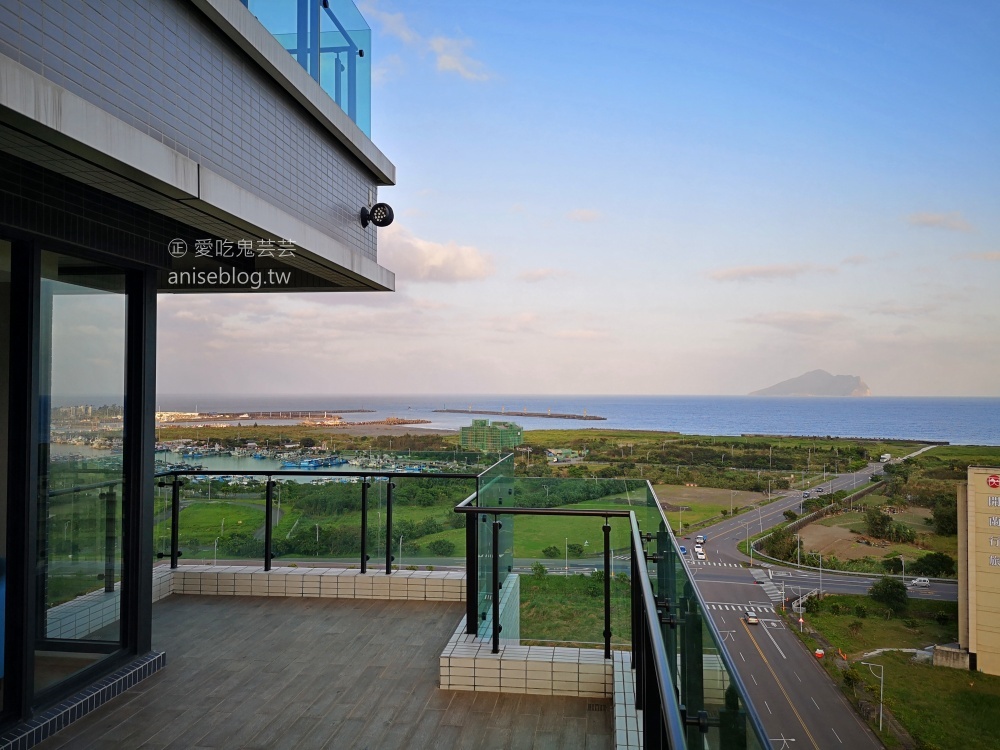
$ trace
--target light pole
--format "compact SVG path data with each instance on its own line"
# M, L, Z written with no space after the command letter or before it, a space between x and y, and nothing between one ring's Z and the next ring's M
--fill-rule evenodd
M731 490L731 500L730 515L732 518L733 512L733 502L735 491L736 490Z
M398 565L401 566L403 558L402 557L403 535L400 536L399 545L399 561Z
M565 554L565 574L568 579L568 538L565 538L564 544Z
M797 533L795 534L797 546L797 565L801 567L801 550L800 535Z
M882 731L883 711L884 675L884 665L875 664L866 662L861 662L861 664L868 666L873 676L879 676L880 682L880 701L879 724L879 730ZM880 671L877 675L875 674L874 669L875 666L879 667Z
M683 535L683 506L679 506L679 535Z
M900 554L900 558L902 566L902 577L904 585L905 585L905 560L902 554Z
M823 555L819 554L819 587L820 591L819 596L822 601L823 594L822 571L823 573L822 564L822 556Z
M218 556L217 554L219 538L218 536L215 540L214 547L214 566L217 566L217 558Z

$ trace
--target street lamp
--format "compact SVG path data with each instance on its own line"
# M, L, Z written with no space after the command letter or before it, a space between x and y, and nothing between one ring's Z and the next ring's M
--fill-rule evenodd
M736 490L731 490L731 499L730 516L734 515L733 514L733 502L735 491Z
M902 554L900 554L900 558L902 566L902 577L904 585L905 585L905 560Z
M819 559L819 596L821 601L823 597L823 592L822 571L823 573L822 564L822 555L818 553Z
M877 676L880 678L880 701L879 724L879 730L882 731L883 710L884 676L884 665L875 664L861 661L861 664L868 666L873 676ZM880 671L877 675L875 674L874 669L875 666L879 667Z
M568 538L565 538L564 544L565 546L565 574L568 579Z

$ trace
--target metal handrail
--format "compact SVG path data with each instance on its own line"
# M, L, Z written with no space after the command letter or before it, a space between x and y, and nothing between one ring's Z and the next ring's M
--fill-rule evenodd
M642 612L648 632L654 636L649 639L662 719L669 748L686 748L684 722L676 697L672 672L668 665L655 599L645 562L641 536L634 513L630 512L631 517L633 556L642 556L642 563L634 566L638 574L638 586L642 608ZM636 585L633 581L633 593L636 589Z

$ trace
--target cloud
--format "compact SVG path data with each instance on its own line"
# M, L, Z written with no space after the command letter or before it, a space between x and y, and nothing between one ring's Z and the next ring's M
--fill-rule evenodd
M709 278L716 281L747 281L785 279L791 279L796 278L806 273L822 270L835 271L835 269L826 269L809 264L772 264L774 265L731 267L714 270L708 273Z
M444 244L418 238L408 230L398 225L393 225L382 232L380 239L380 254L387 267L392 268L399 278L408 280L453 283L484 279L496 273L492 257L474 247L450 242Z
M472 58L466 54L465 49L472 46L472 41L443 37L434 37L427 42L436 57L436 64L437 70L445 72L455 72L463 78L472 81L485 81L491 77L483 63Z
M968 232L973 229L960 212L942 213L920 212L909 215L906 220L910 225L920 227L945 229L955 231Z
M842 265L851 265L856 266L863 265L870 262L870 258L864 255L857 254L844 258L841 262Z
M594 222L602 218L602 214L599 210L591 209L584 209L575 209L567 213L566 216L572 221L583 223L589 223Z
M903 305L892 303L884 303L870 308L870 312L875 314L898 317L921 317L934 312L940 308L934 305Z
M401 12L393 13L379 9L373 0L360 4L360 9L367 18L377 20L386 35L394 37L406 45L423 53L429 53L434 56L437 71L456 74L468 81L486 81L492 77L485 64L471 57L466 50L474 45L469 39L459 39L440 35L428 38L415 31ZM379 67L373 77L379 83L385 80L400 69L397 65Z
M993 262L1000 261L1000 252L996 251L990 251L992 252L965 253L959 256L962 259L974 260L991 261Z
M536 283L561 277L566 275L566 272L560 269L544 268L538 268L525 271L518 274L516 279L528 283Z
M564 339L581 340L590 340L606 338L608 332L591 329L573 329L571 330L561 330L554 333L555 337Z
M784 312L762 313L743 318L744 322L772 327L788 332L803 335L815 335L827 333L832 327L843 324L849 320L846 316L836 313L813 311L798 311L794 312Z

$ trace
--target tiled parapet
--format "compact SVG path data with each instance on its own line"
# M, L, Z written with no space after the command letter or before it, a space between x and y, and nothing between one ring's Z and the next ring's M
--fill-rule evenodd
M640 720L640 714L635 707L635 674L631 667L631 652L615 652L613 656L614 660L614 692L613 696L615 743L615 750L639 750L643 746Z
M518 645L510 641L501 641L499 653L493 655L491 642L466 633L464 617L442 653L440 660L440 685L441 689L603 698L611 697L613 690L613 661L604 659L603 650Z
M357 569L292 567L277 567L265 572L262 566L236 566L184 565L173 571L173 593L207 595L390 599L436 601L465 601L465 573L458 571L420 571L402 570L386 576L382 570L363 574Z

